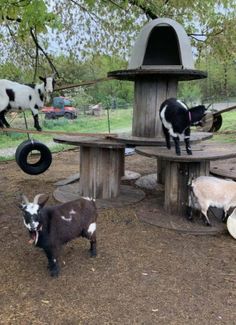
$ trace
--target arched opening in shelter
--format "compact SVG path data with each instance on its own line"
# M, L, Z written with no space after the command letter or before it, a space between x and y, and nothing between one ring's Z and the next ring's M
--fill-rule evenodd
M158 65L173 66L180 66L182 65L180 53L179 42L178 37L173 27L169 26L162 26L158 25L153 28L149 36L147 45L143 61L143 66Z

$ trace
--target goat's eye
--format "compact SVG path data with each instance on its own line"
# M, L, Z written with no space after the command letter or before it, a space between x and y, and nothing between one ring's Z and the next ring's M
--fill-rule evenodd
M35 216L34 217L34 221L40 222L39 221L39 216L37 215Z
M31 216L28 214L27 213L24 217L25 221L27 224L31 222Z

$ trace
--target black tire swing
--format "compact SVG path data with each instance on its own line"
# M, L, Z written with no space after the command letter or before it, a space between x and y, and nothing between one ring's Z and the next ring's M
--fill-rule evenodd
M16 152L15 153L15 158L18 165L25 173L32 175L38 175L44 172L50 167L52 160L52 156L51 152L48 147L44 144L36 140L26 140L20 144L17 148ZM33 153L31 152L36 151L40 153L40 156L39 160L34 163L30 163L27 158Z
M30 139L29 134L28 132L28 140L23 141L17 148L15 154L15 159L19 167L26 173L32 175L38 175L44 172L50 167L52 160L52 155L50 149L44 144L37 140ZM40 155L39 159L35 162L31 163L28 158L31 156L33 151L37 151ZM25 115L24 115L26 127L28 129L26 120Z

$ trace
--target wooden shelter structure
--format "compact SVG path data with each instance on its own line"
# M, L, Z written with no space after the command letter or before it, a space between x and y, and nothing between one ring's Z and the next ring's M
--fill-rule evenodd
M168 18L158 18L145 25L141 31L133 48L131 56L127 70L110 71L107 76L122 80L127 80L134 81L135 100L134 105L132 131L132 136L137 137L155 138L162 137L162 131L161 122L159 116L159 109L162 102L169 97L176 97L177 93L178 82L182 80L189 80L206 78L208 73L194 69L194 65L192 51L189 38L184 29L178 22Z

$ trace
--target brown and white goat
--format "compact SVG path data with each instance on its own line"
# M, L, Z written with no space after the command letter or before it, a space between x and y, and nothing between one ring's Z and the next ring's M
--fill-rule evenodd
M191 188L190 199L193 194L190 204L191 206L199 209L205 218L207 225L211 225L207 214L209 207L213 207L220 208L224 210L224 215L222 219L224 221L226 220L229 209L236 206L236 182L230 180L226 180L210 176L200 176L192 180L191 184Z
M31 203L25 195L21 196L23 200L20 207L23 212L23 220L25 225L29 231L30 238L30 243L34 243L38 247L43 249L48 259L48 266L51 276L59 276L59 265L58 261L62 245L80 236L84 237L90 240L90 256L96 256L96 228L97 210L94 200L87 198L82 198L62 204L53 206L44 206L49 197L45 197L43 201L39 202L39 199L42 194L37 194Z

